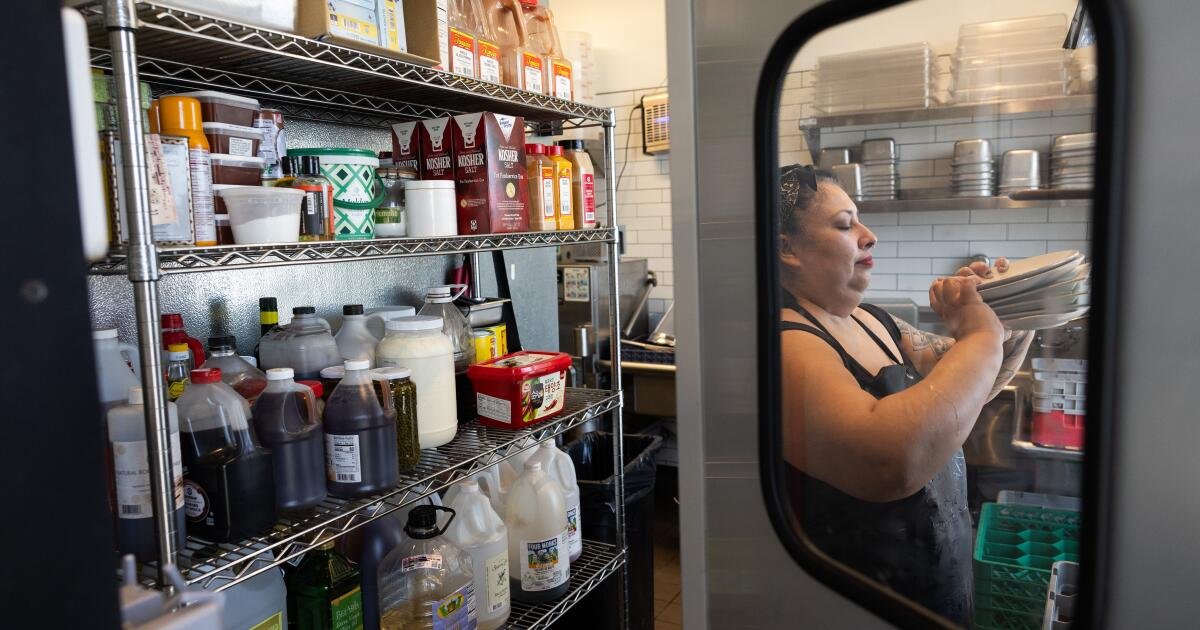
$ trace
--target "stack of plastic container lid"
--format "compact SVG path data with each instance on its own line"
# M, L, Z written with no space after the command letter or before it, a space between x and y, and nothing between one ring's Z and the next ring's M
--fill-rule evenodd
M1053 141L1051 161L1051 187L1055 189L1092 189L1094 185L1095 132L1058 135Z
M923 108L930 106L933 99L934 57L928 43L922 42L858 52L820 57L817 64L814 106L818 113L827 115L876 110Z
M1041 446L1078 450L1083 448L1084 424L1086 412L1087 360L1077 359L1034 358L1032 362L1034 381L1033 411L1031 427L1031 438L1034 443Z
M1066 15L1056 14L964 25L959 30L958 44L952 70L953 81L951 90L952 100L957 104L993 102L1008 100L1066 95L1070 73L1071 51L1062 48L1067 32Z

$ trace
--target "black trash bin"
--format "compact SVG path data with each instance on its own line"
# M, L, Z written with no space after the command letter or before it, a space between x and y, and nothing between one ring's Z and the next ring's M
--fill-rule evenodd
M653 563L656 456L664 440L659 436L628 434L624 438L625 484L625 515L628 552L627 561L630 601L630 630L652 630L654 625ZM615 480L613 469L613 435L605 432L592 432L565 446L575 465L580 494L581 516L584 539L610 543L616 543ZM561 625L566 628L618 628L620 594L617 579L609 579L568 612Z

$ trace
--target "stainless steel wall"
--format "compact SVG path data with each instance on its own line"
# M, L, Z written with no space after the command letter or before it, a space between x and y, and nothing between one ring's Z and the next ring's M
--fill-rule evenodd
M301 266L164 275L159 285L162 312L181 312L191 335L202 340L215 333L236 335L241 353L250 354L259 336L258 297L273 296L278 297L282 320L290 319L290 308L303 305L316 306L318 314L338 326L342 304L361 303L368 307L399 304L420 306L426 287L444 283L457 255L305 265ZM552 247L505 252L506 266L523 344L527 349L558 349L555 254ZM135 332L131 285L124 276L91 276L88 283L94 327L118 327L123 341L134 342ZM344 146L390 150L390 136L386 130L288 120L289 147ZM480 256L485 294L492 296L497 292L490 253Z

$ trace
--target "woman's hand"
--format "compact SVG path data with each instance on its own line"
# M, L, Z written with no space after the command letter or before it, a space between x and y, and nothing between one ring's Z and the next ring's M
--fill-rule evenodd
M1004 332L1001 323L991 308L984 303L978 293L977 286L982 280L981 273L975 271L974 266L962 268L970 274L961 274L935 280L929 291L930 305L946 324L950 334L954 339L959 340L971 334L982 333L994 336L998 343L1002 341Z
M1004 257L998 257L996 261L994 268L988 267L986 263L979 261L973 262L966 266L962 267L956 272L955 276L976 277L983 279L989 279L993 277L995 272L1005 273L1009 268L1010 264L1008 259Z

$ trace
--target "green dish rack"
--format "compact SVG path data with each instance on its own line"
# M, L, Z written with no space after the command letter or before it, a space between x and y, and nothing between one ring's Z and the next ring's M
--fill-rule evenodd
M1078 562L1081 516L1078 512L1027 505L986 503L982 507L974 552L975 628L982 630L1037 630L1041 629L1052 565L1058 561Z

